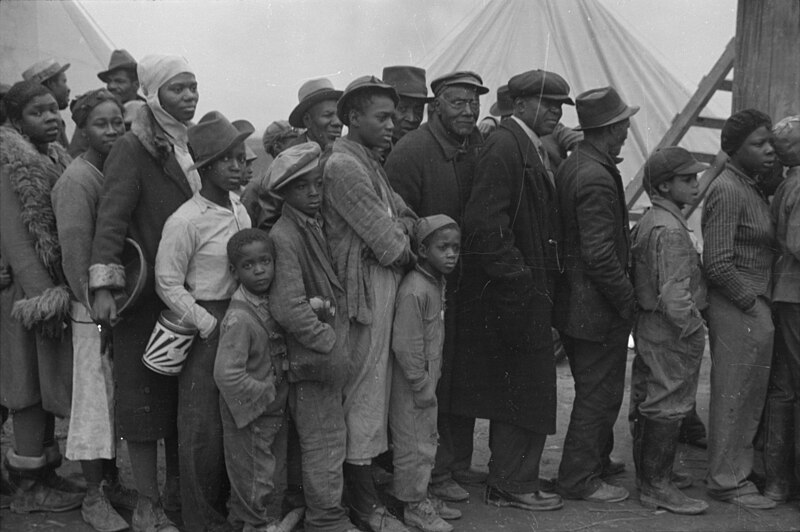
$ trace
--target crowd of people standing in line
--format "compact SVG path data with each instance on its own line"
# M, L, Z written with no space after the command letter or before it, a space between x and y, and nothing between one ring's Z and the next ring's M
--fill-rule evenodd
M108 87L89 91L70 103L66 69L51 59L35 64L3 95L0 155L1 403L11 412L15 441L6 458L8 503L16 513L78 509L95 530L124 530L129 526L114 507L133 510L133 531L177 531L168 511L188 530L276 530L281 516L268 513L277 461L285 461L288 476L281 514L304 508L304 530L339 532L354 530L449 532L462 513L453 504L470 499L464 484L485 484L484 503L533 511L559 510L567 498L608 504L628 499L628 490L612 481L623 465L611 459L614 425L622 404L629 334L636 340L629 415L640 504L683 514L699 514L709 505L682 492L694 479L673 467L683 422L695 415L695 395L707 334L712 357L706 485L709 497L755 510L786 502L798 486L800 347L800 116L776 124L760 110L744 109L725 121L720 144L728 162L704 199L701 247L681 210L699 200L698 174L707 168L681 147L659 149L645 163L643 185L653 205L631 231L618 159L638 107L627 105L614 87L593 88L572 99L568 82L556 73L533 69L516 75L498 90L492 118L478 123L481 97L490 92L476 72L454 71L427 84L424 69L398 65L354 80L341 92L326 78L304 82L288 120L273 121L263 134L264 148L274 158L265 175L252 176L253 154L245 144L254 126L212 110L193 124L199 95L196 74L182 57L151 55L138 62L119 49L99 77ZM557 479L542 481L538 470L547 436L556 432L555 329L559 332L576 386ZM141 361L167 310L196 335L178 375L155 371ZM85 488L56 475L63 457L54 436L54 417L70 417L65 456L81 462ZM490 419L488 475L471 468L475 419ZM116 439L126 440L135 490L121 484L116 465ZM752 477L755 439L763 441L766 484L759 492ZM68 144L59 111L69 107L77 130ZM563 105L576 105L579 127L560 124ZM157 472L159 441L163 441L167 479L160 489ZM777 173L786 174L775 191L764 184Z

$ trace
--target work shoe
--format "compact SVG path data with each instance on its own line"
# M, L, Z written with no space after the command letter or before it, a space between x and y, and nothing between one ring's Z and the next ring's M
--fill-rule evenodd
M613 503L625 501L629 496L629 492L625 488L609 484L601 480L601 484L592 494L582 497L582 499L589 502L604 503Z
M750 509L761 509L763 510L776 508L777 504L776 501L756 493L752 493L738 496L724 501L739 506Z
M154 501L140 493L136 508L134 511L131 526L132 532L179 532L179 530L171 520L166 515L159 501Z
M447 479L443 481L435 483L430 483L428 489L429 494L442 500L448 502L461 502L469 500L470 494L453 479Z
M81 514L84 521L98 532L118 532L129 528L128 524L116 511L112 506L102 491L92 491L86 494L81 507Z
M446 520L454 520L458 519L462 517L462 513L460 510L447 506L444 501L433 496L429 495L428 500L430 501L434 508L437 514L441 517Z
M378 507L369 515L365 522L362 523L367 529L373 532L411 532L401 522L389 513L385 507Z
M471 485L481 485L486 484L488 474L471 468L452 470L451 475L453 479L460 484Z
M690 515L694 515L702 513L709 507L705 501L688 497L670 482L667 482L662 485L656 486L651 485L643 486L640 491L640 501L641 505L647 508L656 510L660 508L677 514Z
M117 508L121 508L132 511L136 508L138 497L138 492L134 489L125 487L118 479L112 482L106 481L103 482L103 492L105 496L112 505Z
M43 471L43 482L48 486L59 491L69 493L77 493L86 494L86 486L79 483L61 476L57 474L55 468L51 467L45 467Z
M20 484L10 503L11 512L22 514L34 512L64 512L74 510L81 506L84 497L83 493L71 493L63 492L47 486L44 482L25 479Z
M404 507L404 521L406 525L413 526L425 532L452 532L453 526L449 524L438 515L430 500L424 499L423 501L412 503L406 503Z
M603 468L601 472L600 477L604 479L618 475L624 473L626 468L624 463L620 461L610 460Z
M558 494L540 491L519 494L515 493L510 493L497 487L491 486L487 486L485 491L484 504L502 507L514 507L531 511L544 511L557 510L563 508L563 500Z
M685 489L691 487L693 483L694 479L689 473L681 472L673 470L670 479L673 484L676 488L681 489Z

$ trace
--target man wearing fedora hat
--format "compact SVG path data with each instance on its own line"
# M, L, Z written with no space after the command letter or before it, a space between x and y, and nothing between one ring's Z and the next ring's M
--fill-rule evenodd
M398 98L394 88L373 76L362 76L350 83L337 104L338 117L348 128L347 137L336 140L324 171L324 195L322 213L335 270L346 295L346 308L340 309L350 320L348 350L354 371L345 387L345 417L347 428L347 452L344 467L345 484L353 522L373 531L407 531L405 527L388 513L378 497L372 474L372 459L387 450L387 427L389 388L389 351L395 296L404 267L414 260L409 237L416 216L392 189L377 153L391 145L394 111Z
M558 489L563 496L597 502L618 502L628 497L628 490L605 483L601 477L611 467L610 453L613 448L613 428L623 397L628 339L634 316L634 291L629 276L630 232L622 178L616 164L627 136L631 118L640 108L626 105L613 86L585 91L576 98L577 114L584 139L561 166L555 179L562 221L563 261L565 272L557 292L554 319L564 342L575 383L575 397L558 476Z
M301 142L313 141L318 143L323 151L330 148L335 140L341 136L342 130L342 123L337 113L337 102L342 95L342 91L334 89L333 84L326 78L307 80L298 91L299 102L291 112L289 118L289 124L296 128L306 128L305 138Z
M457 360L455 371L464 377L453 385L456 408L465 414L491 419L492 443L485 499L486 504L516 507L532 511L555 510L564 506L559 495L539 490L539 463L547 435L555 433L556 393L555 361L551 329L552 307L556 282L560 272L560 228L553 175L541 137L552 132L560 120L564 104L573 105L567 82L557 74L540 70L531 70L511 77L507 85L514 112L488 139L478 160L473 187L464 212L465 252L465 272L469 272L471 283L462 282L461 299L467 302L462 313L464 317L465 350Z
M462 224L464 206L468 198L478 151L482 144L482 137L476 126L479 109L479 97L489 92L479 75L468 71L447 73L430 83L435 97L428 107L432 110L429 121L406 135L396 145L387 159L385 168L393 187L415 213L421 216L444 214ZM486 476L471 470L474 418L454 415L450 394L453 359L460 350L458 346L456 317L458 305L457 298L460 274L460 268L448 276L445 339L443 354L442 376L438 387L440 443L429 489L432 496L451 502L467 500L470 494L452 478L457 475L460 481L470 483L482 482Z
M399 101L395 109L394 118L393 145L408 133L418 128L422 122L425 104L433 100L428 96L425 73L424 69L412 66L390 66L383 69L382 79L386 83L394 87L398 94Z
M70 88L67 84L67 78L65 72L70 66L70 62L62 66L54 59L50 58L37 62L22 73L22 76L25 81L33 81L41 84L48 88L55 98L60 110L68 109L69 103ZM60 129L57 141L66 148L70 145L66 136L64 119L60 119Z
M145 100L138 95L139 85L138 75L136 71L137 65L136 61L126 49L113 50L107 70L97 73L98 78L106 84L109 91L113 94L124 104L131 100L138 99Z
M253 131L252 126L245 125L238 128L219 112L213 111L203 116L199 122L188 129L188 143L195 161L190 170L197 169L202 183L200 190L178 208L165 222L155 261L156 292L168 307L179 316L184 326L197 329L200 338L193 343L178 379L178 430L182 508L185 526L193 530L214 530L225 525L226 506L225 501L229 487L224 458L222 421L219 408L219 391L213 375L221 322L237 284L228 266L226 244L231 235L251 226L249 216L235 195L246 164L244 141ZM248 521L247 517L234 512L231 521Z

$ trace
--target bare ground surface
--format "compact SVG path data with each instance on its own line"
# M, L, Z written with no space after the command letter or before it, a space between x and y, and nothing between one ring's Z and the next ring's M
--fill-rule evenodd
M627 428L627 395L615 428L616 446L613 457L626 463L627 471L614 480L631 492L631 498L623 503L599 504L568 500L561 511L536 513L513 509L500 509L483 504L483 488L474 486L468 487L472 497L468 503L452 504L463 512L463 519L453 522L457 531L470 532L502 531L507 532L546 531L558 532L609 531L628 532L707 531L800 531L800 506L796 500L769 511L754 511L715 501L707 497L703 483L707 456L704 450L680 444L676 466L688 471L696 478L695 485L687 491L688 496L705 499L709 504L708 512L698 516L680 516L666 512L648 510L639 505L635 484L631 451L631 439ZM0 513L0 530L17 532L48 531L92 532L81 520L79 511L57 514L31 514L23 517L2 509ZM573 395L572 381L568 365L563 362L558 369L559 408L557 434L549 438L542 459L542 477L554 477L557 472L563 441L567 428ZM473 463L476 468L485 470L489 458L488 445L488 421L480 420L476 431ZM702 419L707 418L709 357L705 356L698 394L698 408ZM62 475L79 479L80 469L78 463L68 462L59 470ZM130 468L123 444L120 449L123 477L130 486ZM65 444L66 424L62 421L58 427L62 450ZM7 424L2 439L3 454L9 446L9 424ZM130 520L130 513L122 516Z

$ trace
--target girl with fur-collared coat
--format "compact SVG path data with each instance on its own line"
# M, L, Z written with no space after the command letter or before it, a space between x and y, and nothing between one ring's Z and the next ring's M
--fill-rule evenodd
M189 169L193 162L187 146L186 130L198 100L197 83L191 68L183 58L172 56L147 56L138 63L138 74L147 102L134 119L131 130L115 143L104 165L105 182L99 205L89 273L89 289L93 297L93 313L100 323L114 325L114 369L117 435L126 440L139 498L132 522L132 530L174 530L161 505L157 480L157 441L164 438L167 457L167 483L165 489L165 504L177 509L178 475L176 430L178 379L153 373L142 364L141 358L158 316L165 307L155 292L153 267L164 224L168 217L199 188L199 175ZM147 279L138 300L118 322L112 291L124 288L123 248L126 236L140 244L147 264Z
M0 292L0 402L13 412L14 447L6 457L12 481L18 488L11 503L12 510L21 513L33 511L67 511L81 505L82 494L58 490L53 487L60 479L53 472L60 460L60 453L53 441L54 415L65 416L69 414L71 389L71 342L66 324L69 314L70 296L61 267L61 254L50 196L51 188L70 161L69 155L55 142L59 132L58 106L51 93L39 83L19 82L10 89L3 101L11 123L0 128L0 253L11 270L11 284Z

